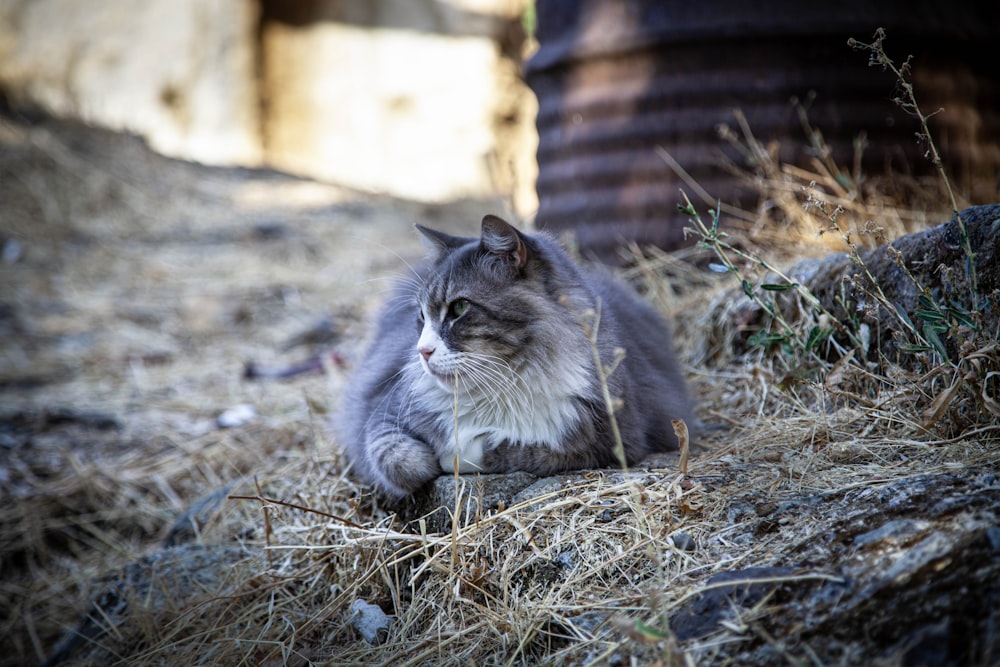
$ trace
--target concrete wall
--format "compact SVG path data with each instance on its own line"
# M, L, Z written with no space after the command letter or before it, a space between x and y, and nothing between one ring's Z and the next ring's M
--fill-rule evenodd
M467 196L511 195L522 213L532 211L534 174L534 98L519 78L519 58L524 36L517 31L525 0L69 0L0 0L0 88L16 102L35 103L53 112L139 133L164 154L220 165L267 165L357 188L426 201L438 201Z
M129 129L146 137L154 148L167 154L215 164L256 164L262 159L253 37L258 20L257 4L241 0L0 0L0 84L15 100L34 103L60 115L76 117L115 128Z

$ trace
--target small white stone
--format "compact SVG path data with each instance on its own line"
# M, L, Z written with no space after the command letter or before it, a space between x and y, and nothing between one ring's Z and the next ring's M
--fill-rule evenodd
M239 404L222 412L216 419L217 426L221 428L229 428L244 425L254 420L257 415L255 408L249 404Z
M393 617L385 614L379 606L371 604L364 600L359 599L354 601L352 608L351 626L370 644L381 644L387 639L393 623Z

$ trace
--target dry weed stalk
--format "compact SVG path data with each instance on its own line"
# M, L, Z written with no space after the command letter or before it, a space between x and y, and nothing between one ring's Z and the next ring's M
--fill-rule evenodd
M966 269L969 273L970 296L973 304L979 304L978 285L976 274L976 256L971 247L969 237L959 211L958 201L928 125L928 120L933 114L925 114L919 105L913 85L909 79L911 69L910 64L912 56L908 58L898 67L888 55L883 47L887 32L882 28L878 28L870 45L852 38L848 42L849 46L870 52L870 65L888 69L894 74L900 93L895 99L898 106L918 119L921 128L918 137L928 146L926 155L934 166L947 193L951 208L952 215L956 218L960 232L960 242L965 253L969 260Z

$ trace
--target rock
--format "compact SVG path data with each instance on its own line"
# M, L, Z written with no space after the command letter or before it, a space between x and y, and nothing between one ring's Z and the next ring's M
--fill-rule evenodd
M996 551L1000 551L1000 526L993 526L987 530L987 538L992 548Z
M236 480L204 496L196 502L174 522L163 541L163 547L172 547L195 540L200 534L206 524L217 516L228 496L244 480Z
M387 614L378 606L359 599L353 603L352 608L351 625L362 637L367 643L375 645L383 643L388 637L393 624L393 618Z
M504 474L471 474L458 476L463 501L462 510L458 513L460 526L465 526L490 512L531 501L582 483L594 475L605 475L609 485L624 482L626 477L620 470L610 469L573 471L542 478L523 472ZM419 530L415 524L418 519L425 519L427 532L447 532L451 530L452 510L455 506L456 492L455 476L450 474L439 477L396 507L401 519L411 524L410 530ZM627 478L650 483L654 483L662 477L661 469L676 470L677 453L653 454L628 471ZM601 521L612 521L615 515L609 510L603 510Z
M682 532L678 532L671 536L671 540L675 547L681 550L690 552L694 551L696 547L696 543L693 537L686 533Z
M459 519L459 525L464 526L503 506L510 506L517 493L539 478L527 473L517 472L510 474L481 474L460 476L458 489L454 475L444 475L436 479L427 487L416 494L400 508L400 517L411 524L411 529L417 529L414 524L421 519L426 522L426 531L434 533L449 532L452 526L452 518L457 492L461 492L462 503L460 512L454 513Z
M253 405L247 404L238 404L222 412L216 419L216 423L219 428L230 428L244 425L249 423L255 419L257 415L256 410Z
M0 251L0 260L8 264L16 264L24 255L24 245L17 239L4 239L0 245L2 248Z
M809 646L814 660L824 664L867 663L883 659L892 664L921 664L919 647L935 646L933 664L998 664L1000 649L994 638L1000 636L1000 564L992 533L1000 523L1000 491L990 470L968 468L954 474L927 474L904 478L857 491L834 490L820 495L779 502L775 511L788 519L773 529L785 532L779 564L770 572L786 582L710 588L675 613L670 624L679 639L702 637L715 631L731 614L730 609L749 609L771 588L776 592L751 622L763 632L748 633L722 651L731 664L779 664L788 660L781 647ZM758 578L769 575L767 569L755 568L713 576L708 585L734 578ZM763 635L781 639L779 644L759 641ZM764 516L758 521L774 523L774 516Z
M705 590L670 618L670 628L680 641L703 637L720 629L720 623L735 617L740 609L748 609L759 603L781 585L781 580L795 573L791 567L752 567L744 569L727 571L713 576L708 580ZM719 585L727 582L735 582L729 585Z
M907 541L907 537L918 534L927 530L931 524L927 521L916 519L902 519L887 522L875 529L854 537L853 544L856 548L866 548L872 545L888 540L894 543Z
M975 254L977 296L979 303L971 303L971 285L966 269L968 259L962 246L960 226L956 218L934 227L898 238L877 248L859 251L860 258L883 293L896 309L917 325L922 325L921 313L925 311L923 288L942 306L969 313L981 311L983 332L997 332L1000 323L1000 203L967 208L959 213L967 235L971 252ZM905 331L899 316L871 297L871 280L846 253L835 253L819 259L805 259L788 269L787 276L808 289L837 321L850 322L855 319L870 330L870 340L877 342L886 358L895 359L899 341L891 333ZM740 286L721 295L705 317L732 321L748 334L767 319L764 310L745 297ZM775 302L789 322L798 319L804 308L794 291L778 292ZM954 353L957 343L944 336L947 352ZM729 352L740 353L746 341L740 339ZM896 251L906 265L909 275L899 268ZM768 276L764 282L777 283L783 282L776 276ZM873 357L875 350L861 350Z
M596 635L600 627L606 623L609 617L607 613L600 611L587 611L574 615L568 613L565 620L575 628L577 634L583 633L585 635Z
M143 636L143 629L151 624L165 625L176 620L178 610L195 608L228 593L239 580L234 574L234 568L248 568L252 572L265 570L267 564L260 555L253 555L241 547L234 546L186 544L177 547L161 549L131 563L104 579L102 589L75 628L66 634L43 664L47 666L90 664L118 664L127 656L132 656Z

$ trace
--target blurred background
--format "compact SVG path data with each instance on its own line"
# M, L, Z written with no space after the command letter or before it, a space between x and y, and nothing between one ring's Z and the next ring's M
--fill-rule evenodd
M913 55L911 76L963 205L996 200L1000 167L1000 64L988 55L1000 34L1000 12L995 3L875 2L848 0L833 6L792 0L692 3L643 0L259 0L0 0L0 89L8 102L139 134L163 154L213 165L265 166L356 189L427 203L502 196L514 216L555 231L573 231L580 247L606 258L625 240L673 248L683 243L678 191L683 186L698 204L752 210L760 204L754 176L764 150L776 161L811 168L818 159L844 168L831 177L849 190L861 175L894 174L917 178L932 172L913 115L892 102L902 92L892 72L868 65L868 54L848 47L848 38L871 41L877 27L887 28L889 52L900 65Z
M528 0L121 0L89 2L70 0L1 0L0 5L0 87L16 104L30 103L57 114L139 134L163 154L213 165L270 166L305 176L421 201L440 201L505 193L515 199L519 211L532 212L534 100L519 76L520 64L529 47L523 24Z

